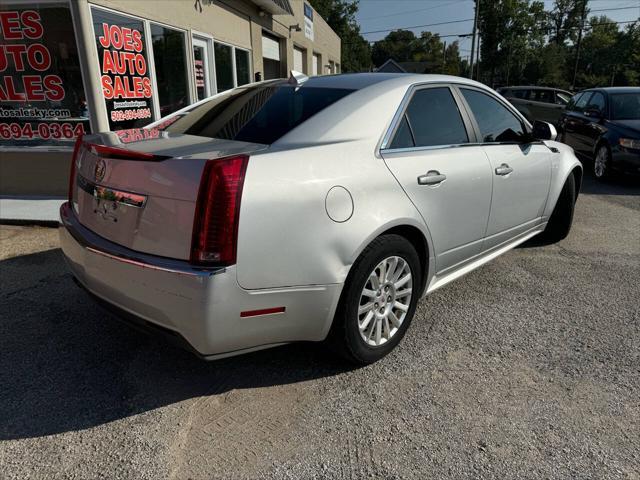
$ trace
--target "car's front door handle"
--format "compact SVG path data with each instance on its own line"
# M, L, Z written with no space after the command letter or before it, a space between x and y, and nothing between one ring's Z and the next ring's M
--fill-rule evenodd
M504 163L495 169L496 176L497 175L504 176L509 174L513 172L513 168L511 168L508 164Z
M442 174L436 170L430 170L424 175L418 176L417 179L419 185L436 185L442 183L446 179L446 175Z

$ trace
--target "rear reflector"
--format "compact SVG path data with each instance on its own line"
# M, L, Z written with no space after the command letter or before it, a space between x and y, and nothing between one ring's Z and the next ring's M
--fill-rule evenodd
M121 148L97 144L85 143L85 148L95 155L105 158L145 161L160 161L171 157L142 152L139 152Z
M281 313L285 313L285 307L275 307L273 308L269 308L257 310L248 311L244 311L240 313L241 318L256 316L274 314Z
M236 263L238 229L241 197L248 160L248 156L243 155L219 159L209 160L205 165L200 185L195 213L192 240L191 263L201 265L213 265L228 266Z

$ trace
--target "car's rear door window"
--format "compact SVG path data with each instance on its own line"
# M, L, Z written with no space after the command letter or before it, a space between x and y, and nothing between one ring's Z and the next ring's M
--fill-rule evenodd
M401 120L395 135L390 145L390 148L409 148L415 146L415 142L412 135L409 125L406 114L404 114Z
M534 96L532 100L539 102L546 103L554 103L554 96L553 91L549 90L536 90Z
M516 89L513 91L513 95L515 98L522 99L528 99L530 95L530 90L526 89Z
M521 121L508 109L504 105L494 98L482 92L465 88L460 89L472 112L475 118L481 133L481 138L484 143L500 143L517 142L521 140L525 133L524 127Z
M166 131L214 138L235 140L265 144L271 144L311 117L354 91L347 89L295 86L281 81L259 85L234 89L225 94L216 97L191 109L166 128Z
M403 148L399 145L422 147L460 144L468 142L468 135L460 113L449 87L436 87L416 90L407 107L405 116L391 144L391 148ZM407 136L406 129L403 125L405 121L411 136ZM405 145L410 139L414 145Z

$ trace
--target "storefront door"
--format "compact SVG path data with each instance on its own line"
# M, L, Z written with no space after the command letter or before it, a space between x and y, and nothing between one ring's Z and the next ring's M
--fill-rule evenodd
M196 86L197 100L202 100L212 95L210 69L211 65L209 60L210 56L210 42L206 40L193 37L193 45L194 65Z

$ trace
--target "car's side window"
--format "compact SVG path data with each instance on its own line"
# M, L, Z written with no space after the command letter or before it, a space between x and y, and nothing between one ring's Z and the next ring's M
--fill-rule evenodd
M405 114L391 143L391 148L402 148L408 146L422 147L461 144L468 142L467 132L460 113L451 92L448 87L438 87L417 90L410 101ZM414 145L406 145L411 140Z
M390 148L407 148L414 147L415 143L413 137L410 126L409 126L406 114L404 114L395 135L390 145Z
M570 99L568 104L567 105L566 109L570 111L575 111L576 109L576 105L577 103L583 95L583 93L577 93Z
M483 143L519 142L525 134L525 129L521 121L508 109L501 103L494 98L484 93L474 90L463 88L460 89L471 110L479 126Z
M605 112L605 100L604 95L600 92L594 92L589 101L585 109L586 110L595 110L600 112L601 114Z
M532 99L539 102L548 103L553 103L554 101L553 95L553 91L549 90L537 90L535 95L536 96Z
M556 99L555 103L559 105L566 105L570 102L570 98L569 95L568 95L563 92L555 91Z
M576 101L574 110L581 112L585 112L587 104L589 100L592 95L592 92L584 92L584 94Z

